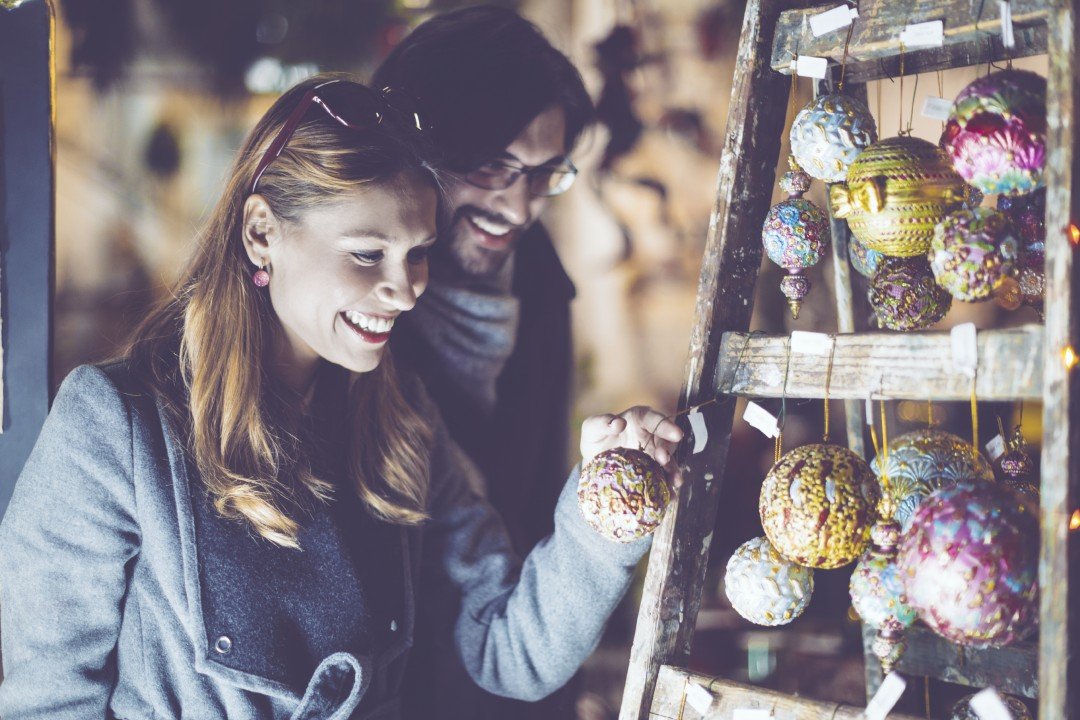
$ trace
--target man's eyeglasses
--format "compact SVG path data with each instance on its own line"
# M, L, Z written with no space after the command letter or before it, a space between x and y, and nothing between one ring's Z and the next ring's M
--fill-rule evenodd
M403 93L386 87L379 93L361 84L346 80L336 79L314 86L303 95L264 154L256 169L250 192L255 193L264 172L281 154L307 112L314 103L320 106L331 118L348 129L363 130L381 124L389 111L401 119L402 124L418 132L431 129L423 120L416 101Z
M526 179L528 190L533 196L548 197L559 195L571 187L576 177L578 170L569 159L537 166L530 166L508 159L500 159L488 162L468 172L459 175L464 181L479 188L491 190L501 190L511 187L523 174Z

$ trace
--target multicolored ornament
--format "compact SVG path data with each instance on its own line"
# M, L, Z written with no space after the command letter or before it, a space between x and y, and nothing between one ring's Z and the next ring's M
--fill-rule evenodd
M601 535L617 542L629 543L652 533L660 523L670 498L670 492L663 468L648 454L640 450L624 448L616 448L599 453L582 467L577 491L579 507L587 523Z
M857 564L849 582L849 591L854 608L864 623L877 630L872 650L881 663L885 673L891 672L904 649L903 630L911 625L917 617L914 609L908 604L902 578L896 563L896 549L900 534L900 526L891 520L877 522L871 530L871 548Z
M1018 235L1021 247L1019 258L1017 280L1018 288L1024 303L1035 308L1041 318L1045 291L1045 201L1046 193L1045 189L1040 189L1028 195L1017 196L999 195L997 208L1009 217Z
M1039 528L1035 509L1016 493L996 483L964 482L933 491L914 514L909 531L901 537L897 556L909 602L929 628L952 642L973 647L1001 646L1014 641L1030 628L1030 617L1036 610Z
M950 711L949 720L984 720L970 705L970 701L976 696L972 694L962 698L953 705ZM1008 694L998 693L1009 712L1011 720L1033 720L1033 716L1024 703L1017 698Z
M746 542L738 548L728 561L724 579L724 590L733 608L744 618L759 625L774 626L786 624L801 615L809 603L814 587L814 570L791 562L778 553L766 537L758 537Z
M802 109L794 119L789 135L791 150L796 160L810 176L828 183L845 181L850 166L861 152L878 140L875 122L867 106L856 98L840 94L829 94L820 96Z
M759 501L759 512L766 535L775 548L786 558L801 565L822 569L838 568L856 560L867 547L872 519L879 494L878 486L869 467L858 455L841 446L829 444L811 444L794 449L782 457L769 472L762 485Z
M1025 194L1042 186L1046 147L1046 79L1033 72L1008 69L981 77L964 88L957 97L942 137L942 142L960 176L986 194Z
M871 250L864 245L853 236L848 238L848 253L850 261L854 269L861 275L867 278L873 278L880 266L882 260L885 256L875 250Z
M1040 499L1040 487L1030 479L1030 474L1033 468L1033 462L1026 450L1026 444L1023 438L1021 428L1017 426L1012 437L1008 442L1007 451L1001 458L999 463L1004 477L1002 484L1016 491L1030 503L1038 506Z
M968 481L991 483L994 479L993 469L981 454L975 453L971 444L948 432L926 428L901 435L888 443L887 452L877 455L870 464L873 473L880 479L884 470L888 480L894 518L905 532L910 526L914 513L928 495L941 488ZM882 458L887 454L887 462Z
M809 189L811 179L795 162L793 158L789 158L792 170L784 174L779 183L789 199L780 202L771 208L764 222L762 233L764 248L770 260L784 268L789 273L781 282L781 288L787 299L793 318L798 318L801 302L810 288L810 280L801 274L803 270L817 264L823 256L830 237L829 220L822 210L801 196Z
M951 307L952 297L936 283L928 261L923 257L895 258L885 256L871 280L868 297L879 326L894 330L905 331L924 329L943 319Z
M868 248L890 256L907 257L922 255L928 250L935 226L946 214L969 200L970 193L942 150L927 141L915 137L901 136L881 141L864 150L850 167L846 183L829 186L830 203L835 217L846 218L853 235Z
M1014 271L1019 249L1015 231L1005 214L992 209L979 207L972 210L959 210L944 218L936 227L930 250L930 264L937 282L956 299L968 302L987 300Z

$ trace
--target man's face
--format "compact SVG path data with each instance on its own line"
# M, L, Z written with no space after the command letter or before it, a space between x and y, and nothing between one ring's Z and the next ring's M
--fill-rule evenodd
M470 278L481 280L496 274L510 256L522 232L538 219L549 199L529 194L527 177L522 176L506 189L492 190L476 187L458 178L451 179L448 190L451 218L448 236L440 240L435 249L439 259L450 264L454 270ZM537 115L498 157L491 160L537 166L560 162L565 156L565 111L560 107L554 106Z

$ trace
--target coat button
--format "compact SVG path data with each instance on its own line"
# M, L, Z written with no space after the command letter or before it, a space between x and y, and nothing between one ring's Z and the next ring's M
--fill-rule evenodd
M232 645L231 639L227 636L222 636L218 637L214 645L214 650L219 654L227 654L231 651Z
M398 625L396 620L392 620L390 624L390 628L391 632L396 632L398 628Z

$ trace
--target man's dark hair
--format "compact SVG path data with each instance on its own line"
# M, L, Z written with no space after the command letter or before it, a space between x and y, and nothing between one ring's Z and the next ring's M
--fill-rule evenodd
M568 58L550 44L534 25L508 8L487 5L464 8L435 17L416 28L387 57L376 72L372 83L377 89L389 86L415 96L434 124L434 137L447 162L453 169L471 169L499 155L537 115L555 104L564 108L566 119L566 147L569 152L593 116L593 107L579 74Z

